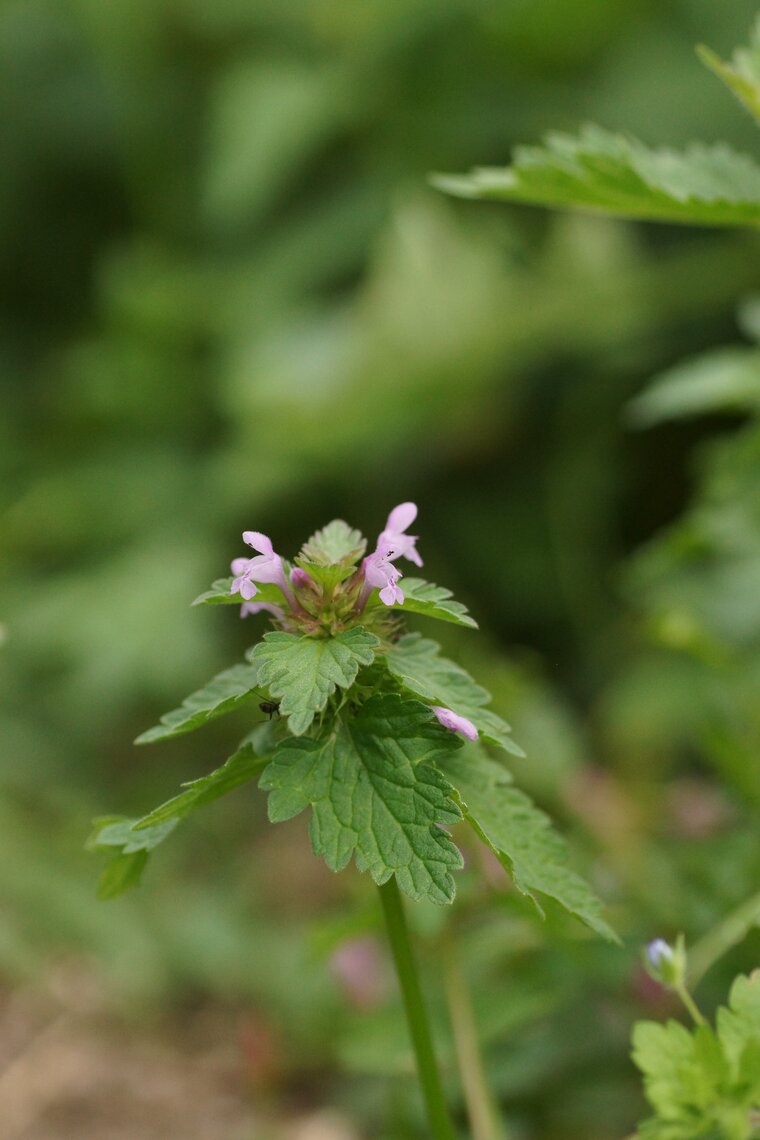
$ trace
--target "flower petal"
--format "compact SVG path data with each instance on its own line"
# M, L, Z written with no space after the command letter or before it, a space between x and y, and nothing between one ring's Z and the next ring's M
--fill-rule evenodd
M271 540L261 532L247 531L242 534L244 542L263 555L269 557L273 557L273 546Z
M395 507L389 514L386 524L385 531L397 534L404 532L412 524L418 513L418 509L415 503L411 502L405 502Z
M471 740L478 739L479 734L475 725L467 718L459 715L447 708L439 706L432 706L432 711L443 726L453 732L459 732L467 738Z

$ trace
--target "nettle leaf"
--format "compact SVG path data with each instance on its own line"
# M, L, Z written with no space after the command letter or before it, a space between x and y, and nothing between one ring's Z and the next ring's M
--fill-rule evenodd
M192 605L227 604L241 605L244 601L240 594L231 592L232 583L234 579L230 577L215 580L209 590L201 594L193 601ZM264 602L277 605L283 605L285 600L279 588L274 583L257 584L255 597L251 600L258 602Z
M142 744L170 738L196 729L210 721L228 713L257 694L258 674L258 663L253 662L246 664L238 664L220 673L210 681L208 685L188 696L180 707L164 715L159 724L144 732L136 739L135 743Z
M601 917L602 904L582 878L566 866L567 853L564 841L551 827L550 819L522 792L512 786L512 777L502 766L489 758L476 746L469 745L460 753L448 755L440 766L455 790L464 814L479 835L499 859L520 891L532 899L541 914L542 909L536 895L547 895L603 937L618 942L616 934Z
M697 49L698 55L710 70L724 82L756 120L760 123L760 21L755 26L750 48L738 48L734 53L730 63L724 61L709 48L701 45Z
M510 736L510 726L493 712L483 707L491 698L489 692L475 682L462 667L440 655L440 647L432 640L422 638L418 633L401 637L384 655L390 672L407 690L433 704L446 707L473 722L484 740L522 757L523 752Z
M104 868L99 880L98 897L104 900L116 897L128 889L138 885L148 859L149 852L170 835L177 823L174 819L135 833L134 826L137 820L120 817L106 817L94 821L95 828L86 845L91 850L118 848L118 855Z
M196 810L225 795L260 774L269 761L269 755L259 755L251 744L246 744L233 754L222 766L205 776L183 784L185 790L134 823L133 831L142 832L170 821L184 818Z
M703 354L679 364L657 376L647 389L628 404L627 412L630 422L637 427L646 427L666 421L707 414L753 412L760 412L760 350L749 348L726 348Z
M718 1036L730 1061L738 1067L743 1053L749 1047L755 1050L760 1050L760 970L755 970L751 976L739 976L733 983L729 997L729 1008L719 1008L716 1019ZM760 1093L760 1067L756 1071L755 1091Z
M312 805L310 832L313 849L336 872L344 868L354 854L359 871L368 871L375 882L382 885L395 873L400 888L413 898L448 904L456 892L451 871L462 866L461 854L441 825L457 822L462 817L451 797L449 783L433 763L459 750L462 742L437 722L425 705L393 694L371 697L355 716L336 727L336 731L324 739L302 738L281 743L259 785L269 791L269 819L274 822L290 819Z
M709 225L760 225L760 167L751 157L734 152L726 145L694 144L682 153L667 149L650 149L642 143L594 126L586 126L577 137L556 132L548 135L543 146L521 147L516 150L512 165L505 168L479 168L464 176L437 175L431 181L440 189L460 197L515 201L558 208L576 208L631 218Z
M348 688L355 680L359 667L371 664L380 641L377 637L360 627L355 627L328 638L313 638L277 631L269 633L252 651L251 660L258 670L259 681L280 701L280 714L288 717L289 730L297 736L307 731L317 713L322 711L337 687Z
M447 589L417 578L409 578L403 577L400 583L405 599L403 605L392 607L408 612L414 612L466 627L477 628L477 623L469 614L465 606L452 600L452 592Z
M302 549L301 555L305 560L320 566L355 565L366 551L367 541L358 530L352 528L343 520L337 518L311 536Z

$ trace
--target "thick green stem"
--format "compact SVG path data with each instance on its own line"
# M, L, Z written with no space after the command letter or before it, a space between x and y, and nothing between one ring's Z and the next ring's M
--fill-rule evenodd
M432 1140L456 1140L456 1134L449 1115L435 1058L427 1014L424 1003L418 974L412 951L402 902L394 876L378 888L382 905L389 939L403 999L409 1029L415 1053L419 1078L427 1110Z

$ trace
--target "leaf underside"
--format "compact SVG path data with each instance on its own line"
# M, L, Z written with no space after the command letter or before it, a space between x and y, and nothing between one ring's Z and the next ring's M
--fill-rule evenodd
M205 776L182 785L185 790L137 821L132 828L138 832L170 821L182 819L201 807L221 797L257 776L269 761L269 757L259 755L250 744L246 744L232 755L222 766Z
M400 583L405 599L403 605L392 607L407 612L413 612L466 627L477 628L477 624L464 605L453 600L452 591L417 578L409 578L403 577Z
M694 144L682 152L665 149L651 150L641 142L589 125L576 136L554 132L547 136L543 146L521 147L516 150L512 165L504 168L479 168L466 175L437 175L431 180L439 189L461 197L512 201L558 208L577 208L619 216L667 222L713 225L760 225L760 166L750 157L721 144L711 146Z
M193 606L214 604L241 605L244 601L240 594L231 592L232 583L234 579L230 577L218 579L213 582L211 588L197 597L193 602ZM279 588L274 583L265 583L256 585L256 594L252 600L256 602L264 602L283 606L285 599Z
M551 827L548 817L523 793L512 786L510 774L499 764L490 759L476 746L469 746L460 753L447 756L440 766L459 797L464 815L503 864L519 890L530 897L541 911L536 895L547 895L603 937L618 942L617 936L601 917L602 904L582 878L566 866L566 848L562 839Z
M704 46L697 47L697 51L700 58L715 75L720 78L756 120L760 123L760 43L758 39L759 24L757 25L750 48L739 48L734 54L730 63L724 61L710 49Z
M488 691L476 683L463 668L441 655L437 642L422 638L418 633L401 637L384 655L391 674L410 692L433 704L448 708L457 714L468 718L474 723L483 739L516 755L523 756L523 752L510 736L510 726L493 712L483 706L491 699Z
M328 638L307 638L279 631L268 633L252 652L251 659L258 670L259 681L280 701L280 713L288 718L288 726L293 735L300 736L310 728L316 714L324 709L337 687L346 688L353 684L360 666L371 665L380 642L378 638L360 627L355 627Z
M150 851L171 834L178 821L173 820L136 832L132 829L137 820L121 817L109 817L95 821L95 830L86 844L90 850L115 850L114 857L101 873L98 888L98 897L103 900L115 898L130 888L138 885L147 862Z
M259 785L269 792L269 818L274 822L289 819L312 805L310 832L313 849L336 872L345 867L354 854L359 871L368 871L375 882L382 885L395 873L400 888L413 898L445 903L453 901L455 887L451 872L463 865L460 852L442 826L462 819L450 795L449 783L432 762L456 752L462 743L437 722L425 705L390 694L370 698L354 717L326 739L301 738L280 744Z
M141 744L167 739L195 730L210 721L230 712L255 695L258 683L258 665L254 663L236 665L218 674L206 686L187 697L180 707L164 715L158 724L140 735L134 743Z

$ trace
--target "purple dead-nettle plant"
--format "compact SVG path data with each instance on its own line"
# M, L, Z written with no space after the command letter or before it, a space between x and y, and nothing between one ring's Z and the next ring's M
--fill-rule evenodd
M521 753L506 722L489 707L490 695L459 664L442 655L438 643L406 628L406 620L417 615L466 629L476 628L475 621L447 589L401 573L399 559L422 567L416 536L406 533L417 517L417 505L408 501L392 509L371 553L362 534L339 519L313 534L290 563L276 552L268 535L245 530L242 540L257 553L231 562L232 577L217 581L195 604L241 606L241 617L264 617L269 625L242 661L221 673L137 739L139 744L173 738L241 707L254 710L247 733L229 758L141 819L110 818L97 821L92 846L111 850L112 860L101 876L100 895L110 898L138 882L150 852L195 810L253 779L268 796L268 819L278 823L311 808L310 836L314 852L336 873L351 860L377 884L413 1036L433 1136L449 1140L454 1136L442 1094L398 889L413 899L448 905L455 898L455 875L464 861L450 828L470 824L468 843L485 843L507 869L517 889L533 900L539 914L546 899L562 906L602 936L614 937L589 886L564 864L561 840L548 828L546 817L514 785L498 753Z

